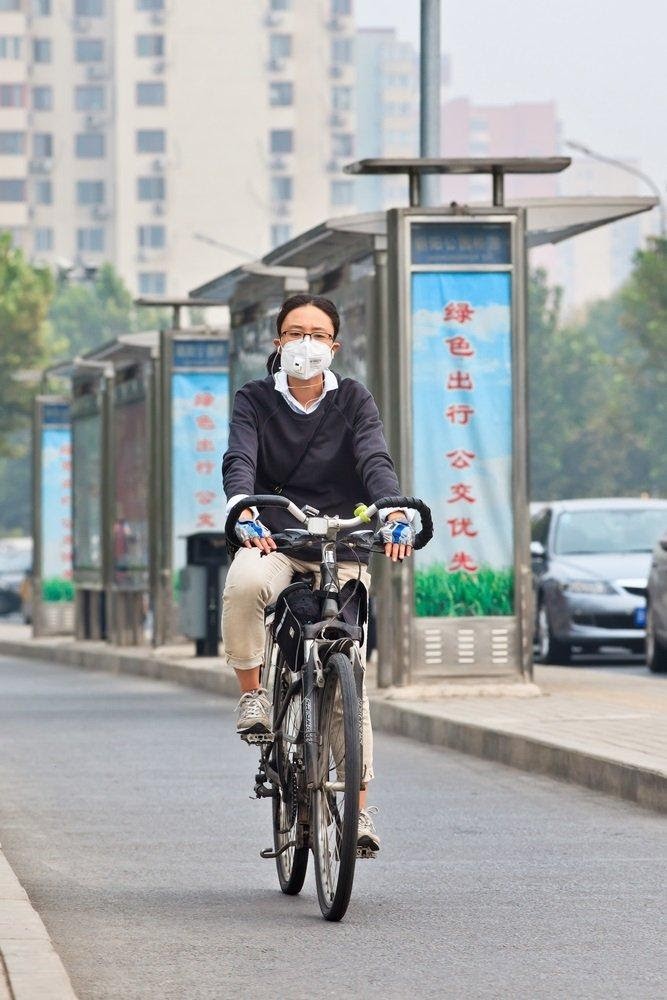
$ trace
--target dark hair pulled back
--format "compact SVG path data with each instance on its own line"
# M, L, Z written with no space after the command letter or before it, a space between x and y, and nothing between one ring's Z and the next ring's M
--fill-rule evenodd
M308 305L312 305L326 314L332 321L334 341L337 337L340 327L340 316L334 303L326 297L304 293L297 293L286 299L276 317L276 333L279 338L283 323L287 315L295 309ZM267 360L267 372L272 375L279 367L279 351L274 351Z

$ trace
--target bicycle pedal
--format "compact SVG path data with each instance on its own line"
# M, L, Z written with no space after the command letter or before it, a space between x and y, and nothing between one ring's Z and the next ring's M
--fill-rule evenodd
M274 740L274 734L270 733L263 733L259 734L253 733L248 733L246 734L241 734L241 739L249 745L270 745Z
M375 859L378 852L373 850L369 848L361 847L357 847L356 855L357 859Z

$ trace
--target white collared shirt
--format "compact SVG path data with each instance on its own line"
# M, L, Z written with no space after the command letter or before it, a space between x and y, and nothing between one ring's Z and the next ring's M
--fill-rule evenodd
M329 369L326 369L323 374L323 390L320 396L315 399L308 402L306 407L296 399L290 391L288 383L287 375L283 370L279 370L274 376L275 389L281 394L291 409L297 412L310 414L316 410L328 392L338 389L338 381L335 374Z

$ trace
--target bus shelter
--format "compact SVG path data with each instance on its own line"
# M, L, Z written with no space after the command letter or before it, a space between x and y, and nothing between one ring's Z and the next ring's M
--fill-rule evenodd
M343 308L342 346L335 369L367 383L377 399L404 493L421 496L434 512L435 538L429 547L399 567L376 559L374 575L378 597L378 678L381 686L435 681L444 678L519 678L531 675L533 626L528 521L526 395L526 259L528 248L558 241L654 207L652 198L532 199L504 206L504 174L565 170L567 158L552 159L363 161L348 168L350 173L399 172L408 175L411 207L329 220L268 253L260 262L221 276L193 292L229 304L232 311L232 372L237 365L240 378L261 377L273 334L269 317L281 304L273 298L270 310L256 274L298 268L310 292L330 295ZM420 207L420 181L423 173L488 173L492 195L487 206ZM249 365L244 331L234 325L234 304L240 300L266 334L253 342L253 357ZM350 301L352 318L349 344L347 314Z

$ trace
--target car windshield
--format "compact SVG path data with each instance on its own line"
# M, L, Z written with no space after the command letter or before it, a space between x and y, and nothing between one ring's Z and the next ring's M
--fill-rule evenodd
M30 547L20 546L14 544L10 541L0 541L0 573L7 574L14 574L25 573L30 570L32 562L32 552Z
M561 514L557 522L554 549L558 555L581 554L650 552L658 539L667 527L667 509L625 508L602 508L582 511L568 511Z

